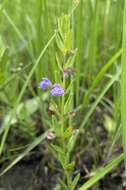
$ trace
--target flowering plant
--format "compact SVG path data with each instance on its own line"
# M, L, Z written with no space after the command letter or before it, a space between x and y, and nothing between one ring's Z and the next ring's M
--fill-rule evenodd
M77 134L77 130L74 130L73 125L73 117L75 116L75 112L73 115L73 104L74 100L73 91L73 84L74 78L73 74L75 70L73 67L76 54L76 50L73 50L72 45L72 33L70 20L70 16L64 14L58 21L58 31L56 34L56 52L57 72L56 80L54 84L47 78L43 78L39 86L40 89L44 90L48 90L50 94L50 102L49 110L51 114L52 121L51 126L51 131L48 133L47 138L51 147L52 151L57 159L58 159L63 169L64 177L59 180L61 185L62 189L69 190L67 189L74 190L79 179L80 174L77 174L73 180L72 178L72 174L75 164L74 160L71 157L71 153L73 149L76 140Z

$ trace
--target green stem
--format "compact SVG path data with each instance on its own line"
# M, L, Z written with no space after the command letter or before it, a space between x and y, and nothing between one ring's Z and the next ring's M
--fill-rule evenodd
M65 151L65 147L64 136L64 110L65 98L63 93L62 97L61 110L61 138L62 136L61 140L62 138L62 144ZM63 78L63 87L65 91L65 82Z
M125 0L124 13L123 28L123 35L122 50L122 69L121 84L121 110L122 126L122 138L124 153L124 157L125 167L126 169L126 105L125 107L126 99L126 2Z
M62 97L61 110L61 142L63 150L65 153L66 155L66 146L64 136L64 129L65 131L64 127L65 129L64 113L65 100L65 96L63 93ZM68 170L64 169L64 173L67 181L67 185L69 189L70 188L71 182L70 178L70 174ZM65 80L63 76L63 86L65 92Z
M69 171L66 170L65 172L67 183L68 188L70 189L71 184L70 175Z

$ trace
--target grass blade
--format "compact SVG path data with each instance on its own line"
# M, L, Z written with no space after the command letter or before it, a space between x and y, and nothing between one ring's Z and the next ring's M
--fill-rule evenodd
M122 153L121 155L111 161L109 164L102 168L98 170L97 171L94 176L90 179L83 185L78 189L80 190L86 190L88 189L102 178L108 173L115 167L124 159L124 155Z
M83 127L85 127L86 124L88 120L92 114L96 107L103 97L108 90L116 80L117 80L121 73L120 69L117 74L114 76L112 78L105 87L97 98L96 100L91 107L87 113L80 127L81 130Z
M95 78L92 84L91 85L91 86L84 97L84 106L88 104L89 97L92 92L97 86L99 83L101 79L103 79L104 74L108 71L107 70L115 63L115 61L121 56L122 50L121 48L117 53L116 51L116 54L105 64Z
M122 68L121 83L121 111L122 127L122 137L124 152L124 156L125 166L126 168L126 2L125 0L124 10L124 14L123 29L123 35L122 50Z
M0 172L0 176L4 175L7 171L8 171L16 164L26 156L27 156L28 153L32 150L38 145L43 142L47 135L47 132L45 132L45 133L36 138L25 150L26 151L24 151L20 154L18 156L15 160L11 162L12 163L8 165L2 172L1 174Z
M51 43L55 37L56 33L54 34L53 35L45 46L43 50L41 52L35 63L32 68L29 74L25 83L24 82L24 86L23 86L21 91L18 97L16 102L14 112L13 110L12 115L11 117L9 123L8 121L8 125L7 125L1 141L0 148L0 156L3 150L6 139L9 131L10 127L11 118L13 118L15 116L17 107L19 104L23 96L25 91L30 79L31 79L31 78L33 74L41 59L46 51L48 47Z

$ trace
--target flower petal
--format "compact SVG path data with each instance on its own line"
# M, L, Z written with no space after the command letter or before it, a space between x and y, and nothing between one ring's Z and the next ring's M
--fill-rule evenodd
M43 78L43 79L39 85L39 88L43 89L41 90L46 90L48 86L50 88L52 85L51 81L47 78Z

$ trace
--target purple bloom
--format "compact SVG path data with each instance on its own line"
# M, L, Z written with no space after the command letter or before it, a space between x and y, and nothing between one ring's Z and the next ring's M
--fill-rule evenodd
M39 85L39 88L43 89L41 90L46 90L48 86L50 88L52 85L51 81L47 78L43 78L43 79Z
M55 84L54 85L51 91L51 95L54 96L62 96L63 93L64 95L64 89L60 86L61 85L57 83Z

